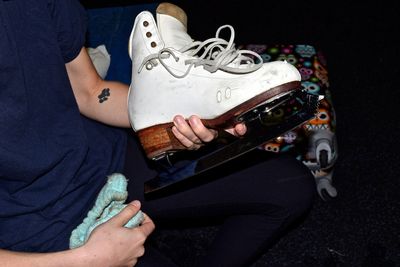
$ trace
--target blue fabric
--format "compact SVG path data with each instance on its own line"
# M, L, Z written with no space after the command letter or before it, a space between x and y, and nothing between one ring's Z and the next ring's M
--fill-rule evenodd
M106 79L119 81L128 84L131 82L131 60L128 53L128 44L130 35L136 15L145 10L149 11L154 13L158 3L154 2L154 3L131 5L102 8L91 8L87 10L88 16L88 23L87 46L92 47L96 47L101 44L105 45L111 57L110 67L107 74Z
M55 251L68 248L69 237L72 231L82 220L93 205L97 194L105 183L107 175L122 170L125 155L126 139L125 131L106 126L88 119L80 115L66 72L65 64L76 57L84 43L87 24L86 12L77 0L9 0L0 2L0 248L22 251Z

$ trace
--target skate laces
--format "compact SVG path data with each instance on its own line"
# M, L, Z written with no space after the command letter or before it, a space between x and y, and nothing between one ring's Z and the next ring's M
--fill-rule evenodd
M163 48L158 52L145 57L138 70L139 74L144 67L149 70L158 65L158 61L162 64L167 71L173 76L177 78L182 78L188 75L192 67L204 66L202 67L211 73L221 70L236 74L240 74L249 73L255 71L261 67L263 63L263 61L259 54L249 50L240 50L235 48L234 40L235 34L233 27L230 25L226 25L219 27L214 38L207 39L206 41L195 41L188 45L178 50L181 53L183 53L192 58L185 60L185 63L188 67L184 74L179 75L173 72L169 66L163 61L171 56L178 62L179 58L171 48ZM219 37L221 30L226 28L230 29L230 34L229 42Z

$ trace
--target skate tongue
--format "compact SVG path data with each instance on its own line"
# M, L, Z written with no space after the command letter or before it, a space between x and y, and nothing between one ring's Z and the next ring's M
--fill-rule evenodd
M157 14L157 23L160 34L165 44L165 47L170 47L178 50L187 45L193 42L192 38L187 34L187 17L185 13L182 9L175 5L168 3L161 3L158 7L156 12Z

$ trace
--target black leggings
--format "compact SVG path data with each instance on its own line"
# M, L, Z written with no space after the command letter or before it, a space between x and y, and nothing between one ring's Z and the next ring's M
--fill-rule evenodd
M128 147L125 175L129 180L129 199L139 199L142 203L142 210L148 214L155 222L157 229L170 225L179 227L178 223L183 224L190 221L215 223L218 219L222 222L218 232L207 254L198 266L248 266L267 250L289 225L303 217L311 207L316 192L314 179L309 170L299 161L288 155L273 155L268 152L256 150L211 171L207 174L203 181L196 185L163 197L152 199L145 199L143 192L143 182L155 176L156 172L148 167L144 155L136 141L130 136ZM146 253L139 261L138 266L172 266L161 259L157 259L156 252L146 249Z

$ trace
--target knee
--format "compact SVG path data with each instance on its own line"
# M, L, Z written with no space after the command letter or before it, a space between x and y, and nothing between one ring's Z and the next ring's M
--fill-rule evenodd
M304 216L310 211L313 205L316 195L316 187L315 180L311 172L307 170L302 175L297 177L296 181L287 184L285 188L281 193L284 198L279 204L286 211L288 216L290 220L295 220Z
M287 175L271 177L272 176L260 178L261 181L259 186L253 187L252 194L252 198L256 199L259 204L263 203L263 212L270 217L272 216L276 220L292 222L301 218L307 214L311 209L317 194L315 180L310 171L303 169L294 174L289 176ZM262 184L263 181L268 181L268 184Z

